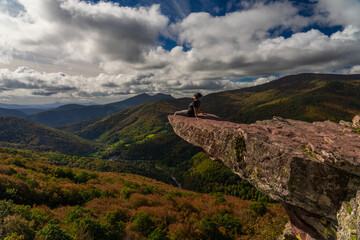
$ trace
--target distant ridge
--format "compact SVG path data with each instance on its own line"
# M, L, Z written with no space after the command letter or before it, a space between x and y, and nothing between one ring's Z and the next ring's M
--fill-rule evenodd
M133 107L143 103L154 102L163 99L173 99L172 95L158 94L151 96L145 93L127 99L122 101L101 105L84 106L76 104L63 105L57 108L42 112L34 114L27 118L29 120L47 125L54 127L69 124L80 121L100 118L118 112L127 108Z
M36 123L15 117L0 116L0 146L5 147L11 147L35 150L61 152L61 153L77 155L87 155L95 151L95 149L90 142L73 135Z
M7 116L11 116L23 118L26 118L27 115L23 112L19 110L14 109L0 108L0 115Z
M47 109L59 107L59 106L64 105L64 103L56 102L57 103L47 104L33 104L29 105L13 104L8 104L0 103L0 108L15 109Z

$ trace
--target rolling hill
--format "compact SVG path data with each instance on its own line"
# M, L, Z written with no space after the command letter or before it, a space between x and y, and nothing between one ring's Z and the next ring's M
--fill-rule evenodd
M14 117L0 116L0 146L14 147L28 149L34 149L44 151L57 151L63 153L78 155L86 155L95 151L95 147L90 142L80 138L80 137L45 126L37 123Z
M109 157L116 156L122 159L131 160L163 160L168 162L168 164L175 164L191 158L198 150L176 136L169 125L167 125L167 115L171 114L187 105L190 99L166 99L153 103L146 103L133 108L130 108L98 120L89 120L59 127L59 129L75 134L79 136L106 146L104 150L99 153L105 157Z
M230 91L221 92L207 95L203 98L204 111L213 113L221 117L235 122L252 123L258 120L270 119L274 116L279 116L285 118L308 121L322 121L329 120L337 122L341 120L351 120L353 116L360 113L360 75L309 74L288 75L287 76L269 83L253 87Z
M54 127L68 124L80 121L99 118L118 112L127 108L133 107L140 104L144 103L157 101L163 99L169 99L173 98L169 95L161 94L156 94L153 96L146 94L141 94L122 101L108 104L100 105L82 106L84 105L72 104L64 105L57 108L42 112L31 115L26 119L36 122L44 124L48 126Z
M0 109L0 115L5 116L10 116L22 118L26 118L27 114L26 114L20 110L13 109L1 108Z

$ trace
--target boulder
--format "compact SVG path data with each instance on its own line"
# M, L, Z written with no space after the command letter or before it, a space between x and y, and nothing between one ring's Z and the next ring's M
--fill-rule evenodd
M360 189L360 135L351 128L328 121L311 123L275 117L271 120L259 121L253 124L241 124L225 121L211 115L205 115L197 119L180 116L168 116L169 120L176 134L193 145L200 147L212 157L220 160L235 173L252 184L260 190L282 204L289 216L293 232L302 239L336 239L339 224L338 213L344 203L351 201Z
M360 129L360 115L357 115L353 118L352 123L352 127L357 128L355 129Z

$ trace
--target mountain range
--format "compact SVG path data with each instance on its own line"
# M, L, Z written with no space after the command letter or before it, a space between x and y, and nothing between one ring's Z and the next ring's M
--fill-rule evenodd
M100 118L143 103L157 101L163 99L169 99L174 98L170 95L160 94L156 94L152 96L144 93L127 99L122 101L101 105L92 105L70 104L60 105L60 103L38 106L12 105L0 104L0 106L4 106L7 108L0 108L0 115L13 116L44 124L48 126L54 127L84 120Z
M351 120L353 116L360 113L360 75L299 74L285 77L263 85L238 90L221 92L207 95L201 99L204 111L234 122L252 123L258 120L271 119L274 115L282 117L308 121L318 121L331 120L337 122L341 120ZM185 109L192 99L167 99L156 102L140 105L136 107L127 109L101 119L84 121L58 127L61 129L87 139L108 146L101 152L108 156L116 156L123 159L162 159L168 164L181 162L181 159L188 158L196 151L193 147L181 141L166 124L167 120L166 116L173 113L177 110Z

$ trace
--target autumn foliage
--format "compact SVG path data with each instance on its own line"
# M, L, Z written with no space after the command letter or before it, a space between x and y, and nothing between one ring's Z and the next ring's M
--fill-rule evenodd
M73 168L51 165L49 158L37 159L29 154L25 157L18 154L0 152L0 219L1 223L0 234L2 239L92 239L270 239L275 239L281 232L287 220L286 214L278 203L264 204L266 209L264 214L260 215L250 208L251 202L243 200L237 197L219 194L208 195L183 190L152 179L132 174L105 172L96 172Z

